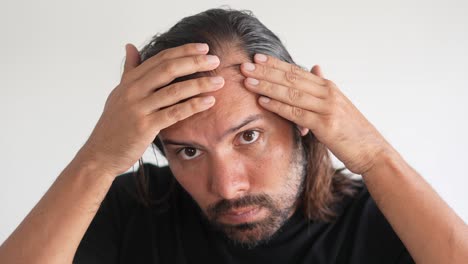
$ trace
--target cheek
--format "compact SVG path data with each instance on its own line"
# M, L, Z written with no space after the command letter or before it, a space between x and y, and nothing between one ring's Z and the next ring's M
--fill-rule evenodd
M206 170L204 170L199 166L196 168L188 166L184 166L181 164L174 165L169 162L170 168L179 184L186 190L199 205L202 208L206 208L210 203L210 195L207 189L207 176Z
M289 162L291 150L291 146L289 141L283 140L289 138L285 135L280 134L276 135L271 135L268 139L268 143L262 148L262 152L245 164L249 164L249 170L251 174L251 184L255 189L253 192L277 193L285 183L285 178L289 173Z

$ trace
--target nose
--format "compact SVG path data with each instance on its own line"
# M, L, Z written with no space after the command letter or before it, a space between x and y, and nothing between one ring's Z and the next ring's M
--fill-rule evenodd
M237 198L242 196L248 192L250 187L249 177L244 162L233 157L217 157L211 160L210 168L209 187L211 192L223 199L228 199L226 200Z

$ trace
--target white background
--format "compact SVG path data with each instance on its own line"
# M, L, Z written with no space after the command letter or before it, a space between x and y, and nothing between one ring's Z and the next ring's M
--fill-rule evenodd
M282 39L296 62L309 68L314 64L321 65L326 78L333 80L379 130L424 177L464 220L468 221L468 201L465 187L468 183L466 168L468 143L467 107L468 93L468 3L462 0L412 1L290 1L186 1L104 1L24 0L8 1L2 0L0 8L0 163L0 243L4 241L46 191L56 177L74 156L90 134L101 113L108 94L119 82L124 55L124 45L130 42L141 48L154 34L165 31L183 17L225 4L238 9L250 9L268 27ZM147 161L155 160L151 155L145 156Z

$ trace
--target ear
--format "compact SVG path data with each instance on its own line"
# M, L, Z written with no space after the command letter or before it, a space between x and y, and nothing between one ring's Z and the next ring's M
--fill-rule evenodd
M300 132L301 136L305 136L309 131L309 129L307 128L301 127L303 126L296 125Z

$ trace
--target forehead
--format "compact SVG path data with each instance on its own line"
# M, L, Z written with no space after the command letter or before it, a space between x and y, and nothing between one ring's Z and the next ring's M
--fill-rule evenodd
M225 81L224 87L217 91L206 93L198 96L204 96L211 95L215 97L216 101L214 106L207 110L196 114L186 119L182 120L171 126L161 131L161 136L169 135L178 137L183 136L197 132L203 132L206 130L224 130L229 128L233 125L237 124L247 117L256 114L260 114L266 112L257 103L258 96L245 88L243 83L245 78L240 72L238 62L233 65L235 66L227 67L217 72L217 75L224 77Z
M248 118L254 115L262 115L262 122L277 126L282 125L286 120L263 108L258 104L257 100L259 96L247 90L244 85L245 76L240 73L240 64L244 62L253 62L245 54L233 51L220 56L221 65L216 69L216 75L222 76L225 80L224 87L214 92L206 93L198 96L206 96L211 95L215 97L216 101L214 106L209 109L182 120L167 128L162 130L159 135L162 139L183 140L190 140L195 141L201 144L214 144L213 139L219 138L224 132L233 127L238 125Z

